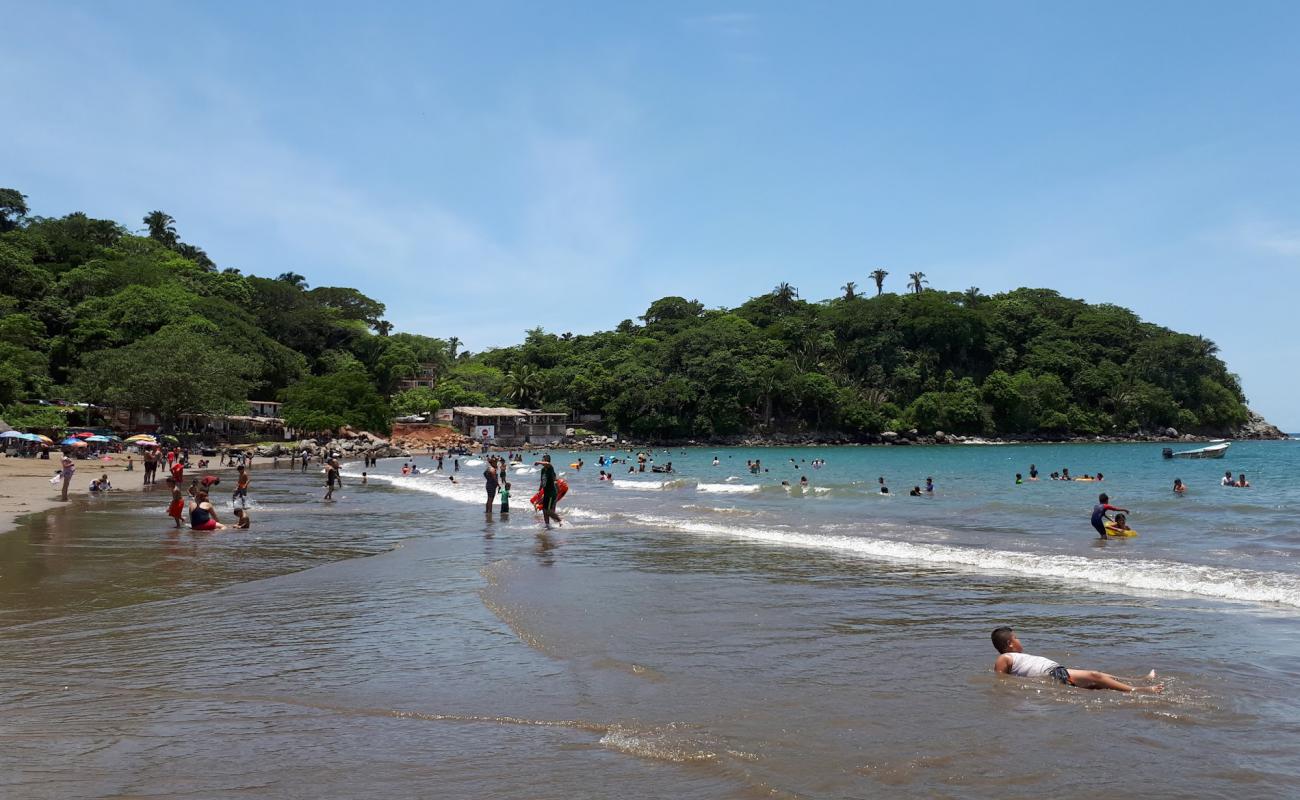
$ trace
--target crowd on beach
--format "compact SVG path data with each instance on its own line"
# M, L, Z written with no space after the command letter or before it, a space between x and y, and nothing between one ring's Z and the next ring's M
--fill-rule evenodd
M187 523L190 530L202 532L250 528L249 499L254 453L238 448L217 451L218 466L235 468L236 474L230 504L234 518L229 526L221 521L211 495L222 479L215 474L191 475L186 486L186 471L192 468L192 454L187 448L145 444L139 449L144 487L155 485L160 467L171 498L166 510L178 530ZM570 487L557 473L548 452L528 463L523 452L508 451L505 455L484 453L482 462L486 512L490 517L497 502L502 519L510 517L512 489L510 468L538 473L538 492L529 500L546 529L563 523L555 508ZM1025 654L1012 628L1000 627L993 632L992 640L998 655L994 665L995 672L1024 677L1050 677L1064 685L1092 689L1162 692L1163 684L1133 685L1100 671L1067 668L1049 659ZM313 453L305 449L289 454L289 468L306 472L313 464L321 468L325 485L324 501L333 500L336 488L342 487L340 452L325 450ZM627 473L674 473L672 461L656 464L652 453L628 451L626 455L598 455L599 481L614 481L614 467L627 465ZM1128 525L1129 509L1111 504L1109 496L1102 492L1092 510L1091 525L1101 537L1136 535ZM441 474L454 484L461 473L461 457L471 454L465 448L429 449L432 468L420 468L412 458L402 465L401 475ZM52 483L60 484L65 501L77 466L71 450L64 449ZM825 466L825 459L801 460L790 457L790 466L802 472L796 483L806 489L810 483L806 469L817 470ZM1046 476L1049 481L1078 482L1105 482L1102 472L1075 477L1065 467ZM1245 474L1227 470L1220 483L1223 487L1250 488ZM934 496L937 490L932 476L926 476L924 484L915 484L907 494L914 497ZM116 490L104 472L89 487L92 496ZM1015 485L1041 481L1036 464L1031 464L1026 473L1015 473ZM744 467L751 476L771 473L760 459L748 459ZM891 495L885 476L877 477L877 493ZM1188 492L1183 480L1175 478L1172 491L1181 496ZM378 465L378 458L365 453L363 465L367 470ZM209 459L193 459L193 468L199 471L209 468ZM127 453L125 471L135 471L135 453ZM568 467L579 472L586 465L580 456ZM369 473L362 470L360 483L367 484ZM781 480L781 486L793 487L792 480ZM720 458L713 456L712 466L721 466ZM275 456L273 466L279 466L280 458Z

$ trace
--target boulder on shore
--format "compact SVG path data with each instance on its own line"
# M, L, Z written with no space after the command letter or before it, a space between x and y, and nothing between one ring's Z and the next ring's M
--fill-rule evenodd
M1288 438L1286 433L1270 423L1254 411L1249 411L1249 416L1247 422L1235 432L1234 437L1240 439L1284 439Z

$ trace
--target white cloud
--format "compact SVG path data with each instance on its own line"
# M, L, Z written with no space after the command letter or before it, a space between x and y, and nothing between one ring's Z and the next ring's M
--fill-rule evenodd
M1271 223L1253 221L1240 224L1233 230L1232 238L1238 245L1250 250L1288 257L1300 256L1300 228L1290 228Z

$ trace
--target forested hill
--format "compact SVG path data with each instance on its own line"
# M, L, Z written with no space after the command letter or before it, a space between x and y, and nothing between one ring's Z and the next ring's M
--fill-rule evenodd
M28 218L24 197L13 190L0 190L0 403L11 417L31 412L20 399L55 396L177 413L233 407L246 397L283 397L291 423L312 429L347 424L383 429L389 412L416 413L457 404L509 404L603 415L609 428L632 436L668 439L782 431L872 433L889 428L988 434L1125 434L1173 427L1182 432L1229 434L1248 419L1241 388L1206 339L1143 322L1127 309L1067 299L1048 289L1020 289L999 295L934 290L915 272L902 293L886 292L890 273L878 269L866 295L850 282L839 298L807 303L786 283L733 309L712 309L678 296L657 299L637 321L625 320L616 330L581 336L530 331L522 344L475 354L457 351L458 341L391 332L382 304L350 288L315 287L293 271L265 279L214 264L200 248L181 241L170 218L158 211L143 218L147 235L133 235L116 223L74 214L58 219ZM401 378L417 374L423 364L435 372L437 387L392 394Z

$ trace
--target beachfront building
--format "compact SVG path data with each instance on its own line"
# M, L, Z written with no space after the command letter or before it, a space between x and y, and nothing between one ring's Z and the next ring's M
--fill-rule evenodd
M248 400L249 416L257 418L265 418L278 419L282 418L281 409L282 403L278 402L261 400Z
M527 444L552 444L567 436L566 414L514 408L493 407L460 406L451 409L451 423L457 430L478 442L486 441L503 446L515 446Z

